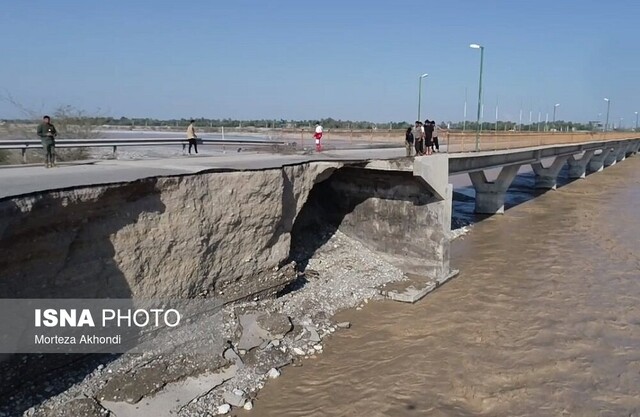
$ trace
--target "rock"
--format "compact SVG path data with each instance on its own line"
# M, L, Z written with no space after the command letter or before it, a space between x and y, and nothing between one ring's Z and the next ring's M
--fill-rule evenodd
M290 319L287 315L279 313L270 313L268 314L263 314L257 318L257 324L269 334L269 339L281 339L294 328Z
M98 365L97 370L100 371L103 369L104 369L104 365L103 364L99 364L101 365Z
M243 364L243 360L233 348L227 348L223 353L223 358L232 362L239 366Z
M232 392L225 392L223 395L224 401L232 406L238 407L242 407L245 404L246 400L244 397L244 393L240 390L235 390ZM237 392L235 391L239 391L239 393Z
M301 356L305 355L305 353L303 349L296 347L295 348L294 346L293 351L296 355Z
M319 342L322 340L321 339L317 331L314 327L310 326L305 326L305 328L310 335L309 340L311 340L313 342Z
M54 408L50 412L45 414L47 417L68 416L99 417L104 417L106 414L105 409L92 398L77 398L69 401L63 404L61 404L59 409Z
M160 390L165 384L164 378L167 369L165 364L158 363L144 368L137 369L135 372L119 374L110 379L107 383L97 394L97 398L101 401L105 400L116 402L126 401L130 404L135 404L140 401L143 397L153 394Z
M251 401L246 401L246 402L243 407L244 409L250 411L248 410L252 410L253 406Z
M341 322L336 324L338 328L346 329L350 328L351 324L350 322Z
M314 345L313 348L317 351L321 351L323 350L323 346L321 345Z
M278 378L281 374L280 371L274 368L273 368L271 369L270 369L267 375L270 379L274 379Z
M287 333L291 331L293 327L288 316L278 313L268 313L262 314L252 313L250 314L244 314L239 317L242 333L240 340L238 344L239 349L243 349L250 350L256 347L262 346L266 342L268 342L273 339L282 339Z
M275 347L279 347L281 342L279 341L281 340L276 339L271 341L271 345Z
M229 413L231 410L231 406L228 404L223 404L217 407L217 414L219 415L223 415Z

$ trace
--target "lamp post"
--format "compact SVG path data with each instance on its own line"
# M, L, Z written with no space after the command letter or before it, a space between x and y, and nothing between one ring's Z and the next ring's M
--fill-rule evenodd
M422 79L428 76L428 75L429 74L425 73L419 76L419 83L418 112L418 121L421 121L421 104L422 84Z
M481 130L480 123L481 104L482 98L482 85L483 63L484 47L478 44L469 44L470 48L475 49L480 49L480 68L479 83L478 98L477 117L476 140L476 146L474 150L479 151L479 144L480 128Z
M639 112L637 110L635 113L636 117L635 128L636 133L638 130L638 116Z
M554 131L556 128L555 124L556 120L556 110L559 105L560 107L560 104L558 103L554 105L553 114L553 125Z
M463 126L462 130L464 134L466 127L467 109L467 87L465 87L465 99L464 103L463 120Z
M497 135L498 129L498 99L496 99L495 116L495 131Z
M610 111L610 99L608 98L604 98L604 99L607 103L607 109L606 120L603 131L606 132L608 128Z

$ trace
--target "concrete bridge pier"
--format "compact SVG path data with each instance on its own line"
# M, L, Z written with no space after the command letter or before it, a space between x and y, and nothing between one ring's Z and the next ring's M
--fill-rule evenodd
M535 174L535 184L534 188L539 189L550 189L555 190L557 187L557 178L560 171L568 159L568 155L556 157L553 163L548 167L544 167L541 162L531 164Z
M603 170L604 166L604 161L607 156L606 148L601 150L597 150L593 157L591 159L588 165L588 171L593 173L594 172L599 172Z
M611 166L616 164L618 151L621 145L620 144L616 144L612 147L614 148L607 147L603 149L603 153L607 155L604 160L604 166L607 167Z
M482 214L500 214L504 213L504 205L506 192L513 181L518 172L520 164L504 166L495 181L488 181L484 171L476 171L468 173L475 189L476 196L475 201L475 212Z
M586 173L587 167L589 163L595 154L595 150L589 150L584 153L580 159L576 159L574 155L569 156L567 162L569 166L569 177L572 179L586 178Z

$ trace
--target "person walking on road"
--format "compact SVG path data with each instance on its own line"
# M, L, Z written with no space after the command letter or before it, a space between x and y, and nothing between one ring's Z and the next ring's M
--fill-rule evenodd
M188 127L186 132L189 146L188 147L188 153L191 154L192 145L193 146L195 151L195 154L198 154L197 145L197 140L198 138L194 126L195 120L191 119Z
M45 115L43 118L43 122L38 125L37 130L37 135L40 137L45 155L45 168L56 167L55 148L55 137L57 136L57 132L55 126L51 122L50 116Z
M406 131L405 137L405 141L406 155L408 157L412 156L412 149L414 145L414 138L412 130L412 127L408 127Z
M420 121L416 121L413 131L414 143L416 154L418 156L424 155L423 143L424 135L424 129Z
M317 152L321 152L322 148L321 141L323 134L323 129L319 122L316 122L316 124L314 136L315 141L316 149Z

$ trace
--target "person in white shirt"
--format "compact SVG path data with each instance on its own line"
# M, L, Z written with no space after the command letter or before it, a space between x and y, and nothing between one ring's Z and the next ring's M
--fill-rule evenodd
M198 154L197 144L197 140L198 138L195 129L195 125L194 127L195 120L191 119L186 133L189 146L188 147L188 153L191 154L192 145L195 149L195 153ZM184 147L183 150L184 152Z
M416 156L424 155L424 129L421 121L416 121L413 132L414 140L414 144L416 152Z
M315 139L316 151L319 152L322 150L321 141L323 134L323 129L319 122L316 123L316 124L314 136Z

